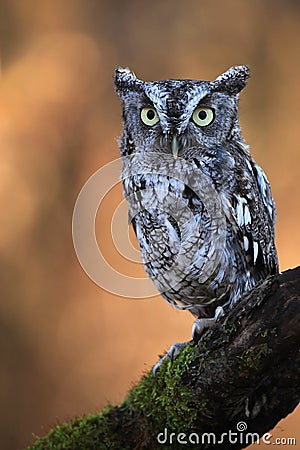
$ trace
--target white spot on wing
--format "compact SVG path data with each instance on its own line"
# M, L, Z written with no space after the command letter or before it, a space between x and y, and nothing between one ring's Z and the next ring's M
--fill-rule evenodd
M249 241L247 237L245 236L243 236L244 248L246 252L249 250Z
M243 226L244 221L243 214L243 207L241 203L237 203L236 209L237 217L237 222L240 227Z
M251 223L251 217L248 205L246 203L244 206L244 222L246 226L249 223Z
M253 247L254 263L255 264L257 259L258 253L258 244L255 240L253 243Z
M242 227L250 223L251 223L251 217L249 207L248 207L246 199L237 195L236 196L235 196L237 200L236 211L236 216L237 222L240 227Z

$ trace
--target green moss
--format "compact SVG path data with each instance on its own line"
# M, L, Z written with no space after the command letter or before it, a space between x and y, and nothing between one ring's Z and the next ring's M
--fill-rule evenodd
M236 333L238 328L236 324L232 322L227 322L225 327L223 328L224 334L231 336L231 335Z
M197 415L195 408L191 408L191 392L188 386L182 382L182 378L190 363L193 350L192 346L186 346L173 361L167 360L163 363L154 379L151 372L145 375L136 387L131 390L123 403L117 407L106 407L102 413L75 419L68 423L57 426L46 436L38 439L28 450L85 450L120 449L124 450L132 448L131 444L126 442L126 432L131 429L129 434L138 427L138 440L147 448L153 448L153 438L166 427L174 432L181 432L184 423L184 430L193 429ZM121 422L116 426L115 425L120 417ZM120 426L124 433L120 433Z
M190 408L191 400L191 392L188 386L182 384L182 378L189 365L192 358L192 348L188 344L173 361L167 359L161 366L154 381L151 372L142 379L138 386L132 389L123 404L128 406L134 410L137 409L141 410L144 415L152 421L155 429L160 430L162 426L166 427L174 431L182 429L182 424L185 424L186 429L190 429L196 418L196 412Z
M91 414L84 417L75 419L68 423L57 426L51 430L47 436L39 438L28 448L31 450L82 450L100 450L108 449L115 450L119 449L117 442L112 443L111 439L107 440L109 435L110 437L108 420L103 413L93 415Z
M270 329L266 328L263 330L258 330L260 331L256 332L255 337L259 337L266 338L270 336L275 336L277 333L277 329L275 328Z
M267 354L271 352L271 351L266 343L262 343L254 346L252 346L244 353L242 357L240 357L245 365L249 368L257 370L262 362L265 358Z

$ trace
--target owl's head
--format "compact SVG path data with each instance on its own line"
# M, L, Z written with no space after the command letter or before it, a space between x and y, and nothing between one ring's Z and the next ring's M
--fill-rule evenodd
M115 73L115 82L116 90L123 104L124 133L121 143L121 149L122 155L127 155L133 152L143 153L149 151L157 151L167 153L171 153L175 156L192 157L194 152L199 152L225 145L229 140L241 140L238 116L238 97L240 92L245 86L250 73L248 66L236 66L229 69L213 81L189 80L169 80L145 82L139 79L127 68L118 68Z

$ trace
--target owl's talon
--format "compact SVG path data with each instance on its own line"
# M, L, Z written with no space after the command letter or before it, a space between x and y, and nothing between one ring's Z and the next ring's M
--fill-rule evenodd
M224 309L220 306L218 306L215 311L215 314L213 318L199 318L194 321L192 328L192 341L197 342L204 333L207 330L214 326L217 320L219 320L224 314ZM174 343L169 349L163 357L158 361L153 368L152 373L154 379L158 370L163 363L166 359L170 359L172 361L190 341L186 342L180 343Z
M155 379L157 371L159 369L162 364L166 359L170 359L172 361L190 341L186 342L180 343L174 343L169 349L166 353L155 365L152 370L152 374Z
M216 321L218 321L224 314L224 309L220 306L218 306L215 311L214 317L212 318L199 318L194 321L192 328L192 337L195 342L197 342L205 331L209 329L215 325Z
M182 343L174 343L170 348L167 353L169 356L172 361L174 357L178 356L181 351L189 342L184 342Z
M222 317L223 317L225 313L224 310L222 306L218 306L215 311L214 320L217 321Z
M194 321L192 328L192 338L195 342L199 341L200 337L204 334L204 332L212 327L215 323L215 319L213 318L199 318Z

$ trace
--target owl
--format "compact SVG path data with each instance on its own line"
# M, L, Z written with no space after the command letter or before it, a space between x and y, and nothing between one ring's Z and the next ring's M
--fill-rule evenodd
M123 106L123 133L119 143L123 164L122 180L124 193L129 205L129 218L138 240L145 270L165 300L178 308L189 310L196 318L192 332L195 341L222 313L225 306L232 307L242 295L268 276L278 272L277 254L274 241L274 231L276 212L268 180L263 170L254 160L242 136L239 123L238 104L239 94L246 84L250 74L248 66L236 66L230 68L212 81L170 79L161 81L141 81L127 68L118 68L115 73L115 87ZM172 357L179 344L167 354Z

